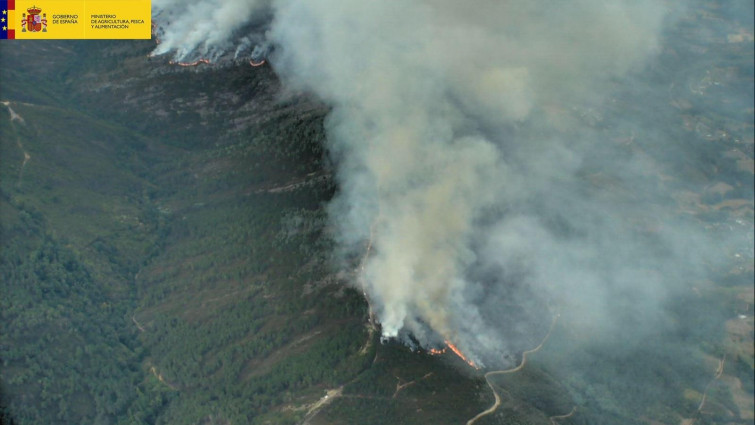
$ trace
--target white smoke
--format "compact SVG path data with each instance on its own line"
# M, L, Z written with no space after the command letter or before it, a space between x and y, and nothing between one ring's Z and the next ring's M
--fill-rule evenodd
M152 5L155 12L155 19L160 25L160 43L153 53L157 55L173 52L177 60L184 59L191 55L206 56L212 56L225 50L232 50L240 46L233 46L232 42L236 31L251 21L255 14L260 12L268 4L268 0L239 0L233 1L213 0L197 2L192 2L181 0L155 0Z
M512 245L477 253L471 248L481 229L477 224L487 209L513 207L533 196L547 196L549 179L573 180L581 158L561 140L506 140L505 128L527 119L534 110L592 101L606 83L638 66L655 51L663 13L657 2L620 2L588 1L565 2L546 8L531 2L486 1L471 7L452 1L400 2L296 1L278 3L276 18L269 37L280 47L273 63L288 84L311 90L335 107L328 124L331 145L341 158L340 195L329 208L345 245L357 247L372 236L374 251L363 274L385 334L394 337L403 327L419 335L425 325L473 355L488 348L503 352L508 342L494 339L496 323L489 323L465 297L472 284L465 275L472 264L522 257L527 245ZM491 228L491 239L505 241L511 236L513 218L496 217L503 222ZM518 159L513 155L526 149L510 147L516 143L541 144ZM547 243L549 232L531 220L532 229L543 233L540 243ZM538 270L537 260L529 255L525 266Z
M276 0L271 3L274 18L266 40L276 47L269 60L288 87L313 92L334 108L326 121L329 145L338 163L339 194L328 208L343 250L362 253L368 239L374 247L361 276L387 337L407 329L425 345L449 338L477 361L500 361L502 354L528 345L529 320L550 322L546 303L562 311L573 326L598 333L626 326L626 316L636 317L638 328L649 328L662 319L662 302L713 259L710 246L724 243L710 238L696 221L680 221L665 187L658 183L659 163L628 152L610 135L626 127L625 137L660 137L605 110L610 95L633 85L634 77L658 53L660 35L669 12L661 1L577 0L553 2L481 0L472 4L448 0L395 1L311 0ZM156 53L175 51L179 55L225 48L232 36L264 4L258 0L206 1L180 8L177 0L156 2L159 11L172 11Z

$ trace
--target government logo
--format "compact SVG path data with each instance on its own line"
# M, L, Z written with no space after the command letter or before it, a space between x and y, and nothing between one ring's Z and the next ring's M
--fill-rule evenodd
M22 32L47 32L47 24L46 13L40 15L42 9L36 6L31 6L33 7L27 9L28 15L25 13L22 14L22 19L21 23L22 27Z

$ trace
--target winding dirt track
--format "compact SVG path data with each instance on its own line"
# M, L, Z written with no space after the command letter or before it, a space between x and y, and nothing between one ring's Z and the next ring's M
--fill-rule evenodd
M726 354L724 354L720 360L718 366L712 379L708 383L705 388L700 402L697 408L693 414L691 418L682 421L682 424L687 425L694 425L702 414L702 410L707 400L707 396L710 388L712 384L720 378L723 373L726 359Z
M423 376L414 380L401 384L401 379L397 376L395 377L399 380L398 381L395 392L394 393L391 398L392 399L396 399L400 391L407 387L411 386L417 382L425 379L428 378L433 375L433 372L429 372Z
M133 322L139 330L140 332L144 332L145 330L145 328L135 319L135 315L132 315L132 320Z
M18 147L22 152L24 158L21 165L18 178L17 186L20 187L22 182L24 171L27 164L31 157L27 151L25 150L20 138L17 133L15 128L14 121L17 121L25 125L25 120L11 108L9 101L2 101L1 103L6 106L10 114L10 122L13 129L16 134L16 143Z
M547 334L538 346L530 350L523 352L521 362L517 367L509 369L487 372L484 376L487 384L493 393L495 398L494 404L489 408L479 413L467 422L467 425L471 425L481 418L495 412L501 404L501 398L490 380L491 376L510 374L520 371L526 364L528 355L532 354L540 350L548 339L557 321L559 314L555 314Z
M570 412L568 414L564 415L551 416L549 419L550 419L552 425L558 425L557 420L567 419L568 418L572 416L573 416L575 412L576 414L577 408L575 405Z

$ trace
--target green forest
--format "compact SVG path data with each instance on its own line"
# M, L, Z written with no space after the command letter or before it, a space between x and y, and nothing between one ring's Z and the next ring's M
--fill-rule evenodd
M753 395L752 329L731 318L753 309L751 294L752 268L720 271L721 280L700 285L700 292L670 302L671 319L689 325L673 327L630 351L616 352L609 342L596 343L564 326L555 325L552 336L521 373L493 379L490 388L482 370L472 369L450 352L436 356L381 338L368 319L368 305L361 292L352 287L359 259L347 264L336 261L325 206L338 190L325 142L326 105L304 93L281 95L281 84L269 66L253 68L244 63L213 67L180 68L147 56L155 44L150 40L73 42L2 43L0 51L0 215L0 424L392 424L463 423L494 404L493 386L503 399L500 409L477 424L687 424L744 424ZM701 219L749 213L747 209L707 208ZM724 146L714 154L722 171L730 165ZM659 358L657 347L681 347ZM697 412L702 397L709 403L705 415ZM720 379L714 379L720 359L726 362ZM725 200L711 197L702 201L712 206ZM732 126L727 117L718 117L720 125Z

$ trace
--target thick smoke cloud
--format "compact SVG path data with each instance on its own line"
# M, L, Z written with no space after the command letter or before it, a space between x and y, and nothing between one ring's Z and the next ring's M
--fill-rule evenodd
M586 195L578 192L583 184L575 180L584 160L577 142L548 134L533 137L518 135L516 127L547 108L567 108L598 100L609 82L639 67L655 52L664 12L655 2L623 4L584 0L545 9L530 3L485 2L472 8L448 1L415 3L293 2L280 5L270 36L281 47L273 63L287 82L315 92L336 108L328 122L332 147L340 159L340 195L329 208L344 245L357 249L372 237L374 250L362 276L386 336L396 336L403 327L419 337L451 339L479 363L496 354L521 348L522 343L503 336L502 328L525 327L491 305L483 312L478 303L495 291L498 303L514 295L512 279L555 285L554 291L589 293L602 301L603 283L596 266L607 261L596 244L584 237L555 249L556 237L545 222L557 215L571 225L600 236L624 219L594 212L589 224L582 212ZM472 268L500 274L482 283L469 274ZM569 258L571 245L583 245L580 258ZM519 276L504 277L516 269Z
M218 55L230 51L248 48L249 39L245 37L234 37L239 29L256 21L268 4L269 0L249 0L231 1L213 0L198 2L188 2L181 0L154 0L153 7L156 12L155 19L161 23L159 30L160 43L154 53L158 55L172 52L179 61L191 56L209 57L214 60Z
M372 249L356 284L365 288L386 336L410 335L428 347L452 340L479 365L507 364L507 355L534 346L558 312L565 326L596 337L621 334L626 343L639 340L667 325L665 301L687 291L733 253L749 245L748 236L738 240L715 231L682 210L677 194L696 192L703 183L685 165L699 160L700 151L678 144L680 123L663 121L670 113L667 81L648 76L661 50L663 32L682 11L667 9L666 2L586 0L539 2L484 0L470 4L446 0L360 2L345 0L278 0L268 4L253 0L229 2L204 1L182 9L156 1L159 10L175 10L156 53L174 51L178 56L234 49L235 33L259 10L272 11L273 21L265 37L275 48L268 59L288 88L313 92L333 108L326 122L329 147L338 166L339 193L328 209L344 257L361 257L369 240Z

